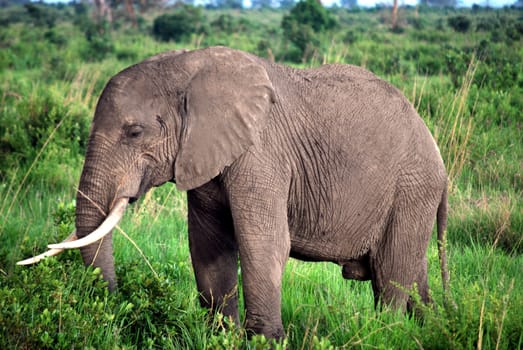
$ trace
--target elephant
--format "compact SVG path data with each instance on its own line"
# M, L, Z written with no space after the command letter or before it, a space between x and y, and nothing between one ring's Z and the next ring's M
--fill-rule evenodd
M110 79L99 98L95 111L76 199L75 232L63 242L49 246L50 251L21 263L32 263L66 249L80 248L84 263L100 268L110 290L117 288L112 248L112 230L128 206L154 187L172 181L180 191L187 191L189 248L201 305L231 318L239 325L237 285L240 265L245 307L244 327L249 333L279 339L285 336L281 318L281 290L284 267L290 257L308 261L326 261L340 264L344 279L371 280L376 308L385 305L404 311L412 310L414 301L409 292L416 285L422 303L431 303L427 275L427 249L436 220L443 289L447 289L448 277L444 240L447 217L447 174L439 149L428 128L404 95L395 87L363 68L344 64L331 64L309 69L299 69L268 61L248 53L224 47L210 47L191 51L181 50L162 53L127 68Z

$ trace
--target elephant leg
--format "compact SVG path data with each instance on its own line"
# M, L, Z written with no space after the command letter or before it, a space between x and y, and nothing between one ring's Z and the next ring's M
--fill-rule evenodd
M281 317L281 282L285 265L290 253L290 237L288 228L286 204L287 197L280 192L276 191L272 184L262 185L262 181L257 179L249 183L256 183L256 188L247 189L241 185L234 184L230 190L230 201L236 235L239 249L246 317L245 327L250 334L262 334L269 338L280 339L284 337L284 332Z
M417 282L422 301L428 301L428 293L426 253L433 226L433 218L435 217L436 207L421 199L415 203L411 200L408 205L397 206L392 209L386 231L375 252L371 254L371 262L372 283L376 307L380 302L404 311L407 306L408 295L414 283Z
M416 284L418 293L420 297L420 301L425 304L430 304L431 300L428 283L427 270L427 260L425 256L421 263L421 267L416 279ZM416 313L416 304L412 297L409 297L407 304L407 311L410 313Z
M254 241L243 242L240 252L240 256L245 305L246 317L245 328L252 334L262 334L269 338L281 339L285 336L281 316L281 282L288 251L285 244L281 244L275 251L275 242L263 242L264 244Z
M200 298L201 306L210 309L213 313L220 312L225 316L230 317L239 325L238 302L237 288L238 284L238 250L234 235L231 215L228 209L216 204L208 192L188 191L188 221L189 241L191 257Z

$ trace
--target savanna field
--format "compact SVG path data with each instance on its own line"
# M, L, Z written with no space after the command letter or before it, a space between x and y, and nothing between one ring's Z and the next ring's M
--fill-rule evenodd
M477 7L456 10L424 7L400 8L394 22L390 8L355 9L321 8L313 0L291 9L226 10L197 8L187 5L165 9L149 8L130 16L123 5L113 10L112 23L94 19L93 8L81 4L47 6L36 4L0 8L0 349L262 349L271 347L263 337L249 337L220 316L213 317L200 307L188 250L185 194L170 183L153 190L129 208L113 237L119 287L117 294L108 292L98 270L84 267L78 250L69 251L30 267L16 266L16 262L44 251L48 244L63 240L74 228L75 197L94 108L107 79L124 68L154 54L173 49L225 45L297 67L311 67L326 63L348 63L365 67L401 89L430 128L440 148L449 176L449 214L447 242L451 303L444 304L435 233L429 248L429 281L435 306L425 307L423 320L387 309L375 311L370 282L343 280L340 267L331 263L307 263L290 259L285 271L282 295L282 318L288 339L274 348L303 349L522 349L523 345L523 10L514 8L492 9Z

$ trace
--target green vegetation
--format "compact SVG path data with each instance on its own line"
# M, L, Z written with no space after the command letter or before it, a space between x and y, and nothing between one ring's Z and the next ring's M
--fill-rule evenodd
M220 316L212 318L200 308L188 253L185 196L169 184L154 190L129 209L119 231L113 234L120 291L108 294L97 271L84 268L78 252L73 250L29 268L16 266L14 262L44 250L47 244L63 239L74 226L74 198L95 103L106 81L121 69L155 53L182 47L192 48L221 44L303 67L339 62L364 66L399 87L416 107L438 142L450 176L450 207L448 244L451 291L458 309L444 307L435 241L429 248L429 277L436 308L426 308L423 322L390 310L374 311L370 283L343 280L338 265L290 260L284 276L282 311L289 349L373 348L388 349L523 349L523 237L523 87L522 12L517 10L399 8L397 28L391 30L390 8L362 10L307 8L322 13L318 18L281 10L205 10L184 6L161 13L147 12L138 16L136 26L116 14L112 23L92 21L91 9L82 5L45 6L33 4L22 7L10 7L0 11L0 250L0 349L53 349L64 348L127 349L195 349L268 348L266 339L248 339L242 330L232 327ZM294 25L311 28L303 51L287 30ZM162 33L170 18L175 15L183 25Z
M163 14L157 17L154 21L152 31L155 38L165 41L174 40L174 41L186 39L192 34L201 34L206 32L204 25L205 19L201 8L183 4L176 7L176 10L169 14Z
M299 2L291 9L289 14L284 16L281 24L284 37L291 42L298 48L297 57L302 57L303 60L307 60L315 47L319 46L320 42L319 34L323 33L336 27L336 20L317 0L305 0Z

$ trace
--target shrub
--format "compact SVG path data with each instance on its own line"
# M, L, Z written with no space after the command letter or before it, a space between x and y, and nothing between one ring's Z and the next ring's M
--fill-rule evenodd
M27 12L31 20L34 25L52 28L55 24L56 19L55 14L51 13L48 7L34 4L33 3L29 3L24 5Z
M466 53L456 48L450 47L447 52L445 56L446 65L446 69L453 83L455 88L459 88L462 84L471 60L470 56Z
M229 34L236 33L243 31L248 27L252 26L248 20L244 19L237 19L233 16L229 14L221 14L218 18L211 22L211 27L216 30Z
M259 41L257 45L256 51L258 56L266 57L268 51L271 47L270 41L263 39Z
M337 23L334 17L330 15L328 11L321 5L321 3L315 0L304 0L297 3L291 10L289 15L284 16L282 24L285 30L285 24L291 21L297 22L297 23L311 27L314 32L321 32L335 27Z
M426 26L427 28L427 21L422 18L418 16L410 16L407 18L407 22L410 26L411 25L417 30L421 30L425 29Z
M306 56L307 52L310 52L312 48L319 46L319 42L317 34L334 28L337 24L335 19L317 0L302 0L293 7L288 15L284 16L281 24L283 31L284 37L295 45L299 50L302 57Z
M177 7L173 13L161 15L154 19L152 33L155 38L162 41L169 41L171 40L178 41L186 39L192 34L206 33L205 22L206 20L201 8L184 4Z
M109 29L109 23L104 21L97 23L88 20L84 22L85 37L87 40L87 46L83 55L90 61L101 61L115 51L115 47Z
M447 23L448 21L448 24L454 31L464 33L468 31L471 25L471 20L467 17L463 15L456 15L458 16L449 17Z
M294 61L298 61L305 56L306 52L319 45L319 41L315 35L314 30L310 26L303 24L290 20L285 22L285 18L283 26L285 35L289 41L290 41L297 47L299 51L297 56L291 59Z
M521 37L521 33L523 29L523 24L519 23L515 24L514 24L507 26L506 30L505 30L507 38L511 41L519 41Z
M40 156L44 161L38 163L37 167L33 171L33 176L43 175L47 178L60 178L60 174L54 174L58 172L69 171L76 166L79 158L84 153L89 130L89 121L87 108L81 104L73 104L66 100L62 89L47 86L45 87L37 87L25 97L17 96L10 97L8 104L0 110L0 151L3 155L0 159L0 178L4 178L19 168L27 168L37 156L41 150L45 148L45 152ZM65 178L62 173L61 177Z
M7 7L3 7L0 12L0 27L5 28L12 24L21 22L25 22L29 21L28 14L26 9L20 6L11 6Z
M44 33L44 35L45 39L49 41L49 43L61 48L65 46L67 46L66 45L68 41L68 36L64 34L64 32L56 28L52 28L48 30Z
M482 17L478 19L476 26L476 31L478 32L483 31L487 32L496 29L500 28L501 26L499 19L494 17Z
M118 337L106 337L106 333L118 327L111 321L131 312L132 307L116 304L115 298L108 293L99 271L72 269L71 263L65 264L51 259L37 265L34 269L20 269L15 278L0 277L0 306L3 310L0 319L0 349L42 349L73 348L79 344L87 348L115 348ZM107 331L100 331L101 327Z
M343 37L342 40L345 44L351 44L355 43L358 39L358 34L353 30L348 30Z

